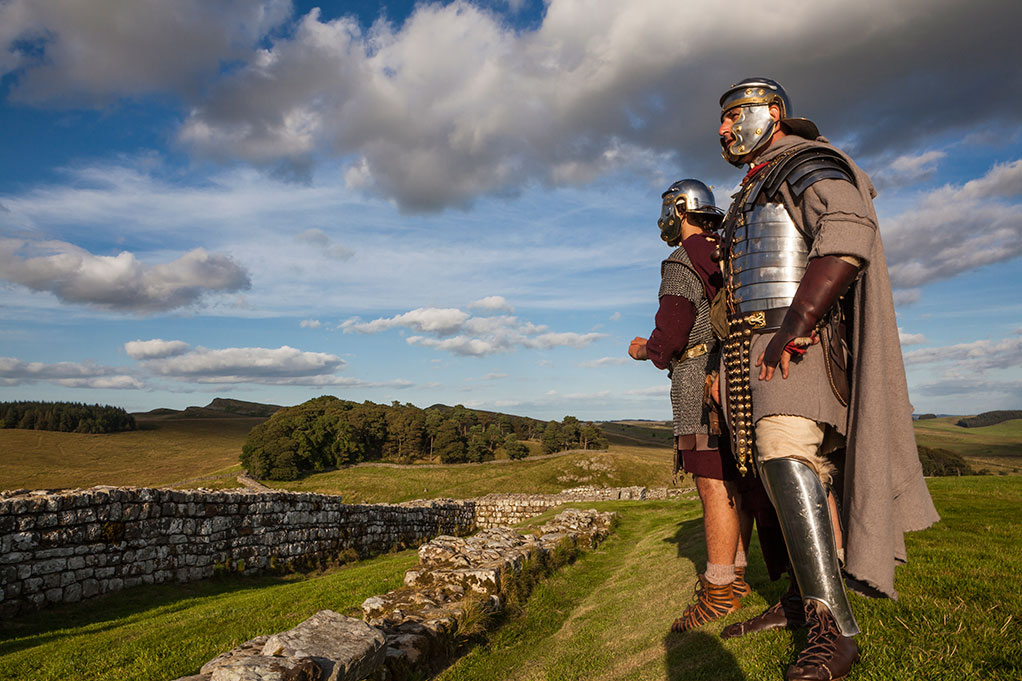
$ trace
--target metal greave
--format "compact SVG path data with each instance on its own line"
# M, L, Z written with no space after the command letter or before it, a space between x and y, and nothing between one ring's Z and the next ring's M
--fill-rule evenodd
M817 600L827 606L844 636L854 636L860 632L846 593L841 575L827 494L815 471L806 463L797 459L782 458L762 462L759 466L761 478L777 513L793 570L803 599Z

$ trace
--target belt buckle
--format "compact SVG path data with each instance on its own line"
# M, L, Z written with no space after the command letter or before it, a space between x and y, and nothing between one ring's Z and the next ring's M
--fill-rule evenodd
M745 320L751 328L758 329L763 328L767 325L764 311L758 311L748 316Z

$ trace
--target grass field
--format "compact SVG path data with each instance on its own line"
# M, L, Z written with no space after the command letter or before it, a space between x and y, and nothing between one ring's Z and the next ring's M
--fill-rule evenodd
M671 452L665 449L643 446L615 446L609 451L570 452L560 456L543 458L436 467L408 466L399 468L375 466L357 466L312 475L297 481L269 484L276 488L341 494L346 501L368 503L397 502L420 498L467 498L495 492L509 493L516 492L551 493L580 485L609 486L615 487L638 485L662 487L671 485Z
M724 642L716 636L725 624L753 615L775 599L784 585L770 582L754 545L749 573L753 592L743 610L705 628L680 635L667 633L670 623L690 600L696 573L705 561L698 501L679 500L589 504L621 513L619 528L603 545L536 588L520 617L508 622L439 676L443 681L628 680L779 681L802 633L776 632ZM350 613L366 596L393 588L416 557L410 550L311 577L249 579L144 588L39 613L15 622L0 623L0 679L164 680L195 672L204 661L252 636L284 629L324 607ZM1022 586L1012 576L1022 569L1022 527L1011 512L1022 504L1022 479L1015 476L930 479L931 492L944 520L935 527L907 536L910 563L898 570L899 601L852 599L862 628L862 660L848 681L1018 679L1022 670L1019 615L1022 610Z
M100 485L133 486L156 486L169 485L199 478L210 478L189 485L211 487L235 486L233 479L240 471L239 457L241 446L252 427L264 420L260 418L232 417L228 418L167 419L159 418L138 419L139 430L113 434L85 434L0 428L0 489L49 489Z
M1017 474L1022 472L1022 420L1018 419L1006 421L995 425L977 428L965 428L955 425L960 417L943 417L915 422L916 441L919 445L946 449L961 455L977 470L985 468L991 473L997 474L1004 473Z
M140 429L134 432L94 435L0 428L0 489L85 487L98 484L117 485L235 488L241 448L250 429L263 419L242 417L212 418L148 417L139 418ZM423 497L468 497L494 492L552 492L579 485L643 485L657 487L670 485L670 425L652 421L625 421L603 424L612 448L607 452L572 453L558 457L444 467L420 466L397 468L362 466L324 473L276 486L290 489L340 493L352 501L390 502ZM985 469L994 474L1022 474L1022 419L981 428L955 427L956 416L915 422L918 444L945 449L961 454L978 470Z

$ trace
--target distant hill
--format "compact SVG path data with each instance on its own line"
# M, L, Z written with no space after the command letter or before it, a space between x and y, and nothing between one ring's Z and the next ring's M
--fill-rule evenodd
M183 410L160 408L135 415L146 417L181 418L223 418L232 416L247 417L268 417L283 407L279 405L266 404L225 398L214 398L206 407L190 406Z
M1022 419L1022 410L997 410L982 413L977 415L963 418L956 422L956 425L963 427L981 427L993 425L1009 420Z

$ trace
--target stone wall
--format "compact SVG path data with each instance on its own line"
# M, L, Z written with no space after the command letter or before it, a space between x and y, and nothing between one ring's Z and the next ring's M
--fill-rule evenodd
M342 503L340 496L307 493L153 489L99 487L85 490L0 493L0 617L8 618L48 604L73 602L136 585L205 579L220 568L249 573L296 564L308 560L339 557L367 557L398 547L418 546L438 535L465 535L477 529L517 524L563 503L666 497L687 490L648 490L644 488L578 488L555 494L492 495L468 500L424 500L395 505L355 505Z
M185 582L211 577L218 566L250 574L273 567L283 567L309 557L370 556L398 547L415 547L439 534L467 534L475 529L472 502L443 500L403 505L345 505L339 496L296 493L256 493L232 491L179 491L138 488L95 488L57 493L25 493L0 495L0 615L6 617L48 604L75 601L132 586L173 581Z
M572 552L595 547L612 530L615 514L569 509L527 535L507 527L486 529L468 539L443 535L419 547L419 564L405 573L404 587L366 600L362 606L364 622L324 609L288 631L260 636L222 654L202 666L199 673L176 681L289 681L296 678L317 681L360 681L368 676L375 681L406 681L428 677L441 670L473 634L490 627L504 608L512 590L524 596L531 583L524 584L520 576L527 561L557 569L556 552L560 549Z

